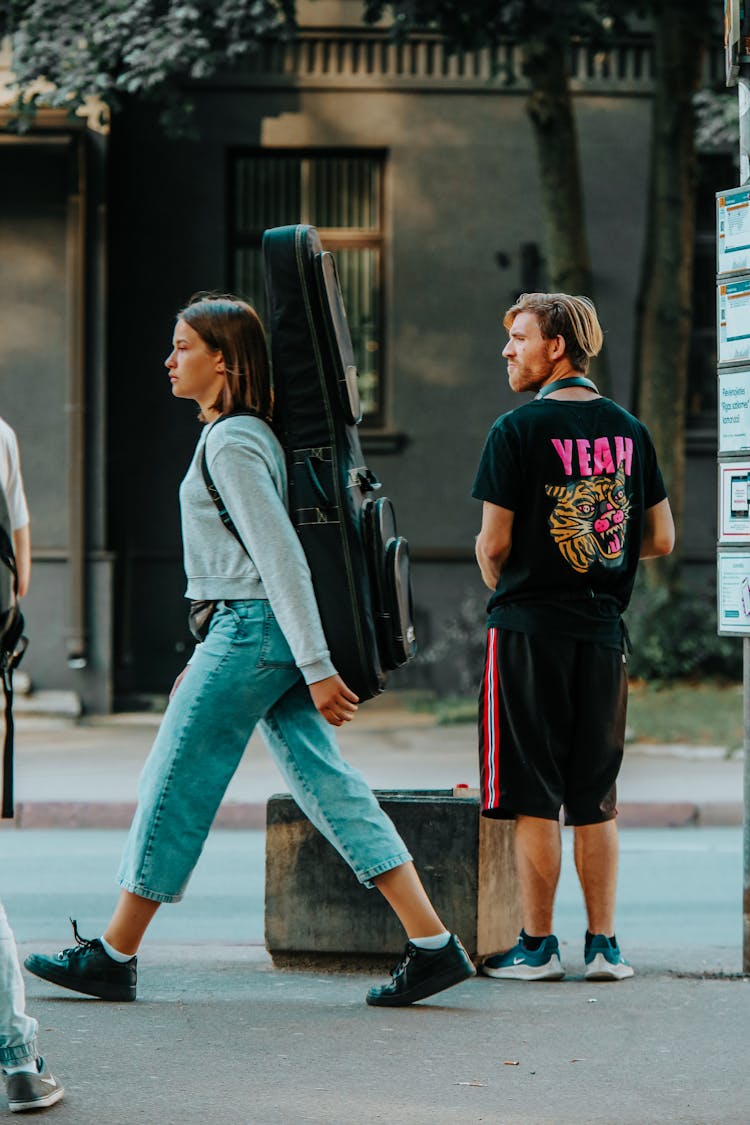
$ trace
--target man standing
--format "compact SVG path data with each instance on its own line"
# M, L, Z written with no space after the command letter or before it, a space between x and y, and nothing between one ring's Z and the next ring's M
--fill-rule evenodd
M553 909L561 862L560 809L574 829L574 857L589 919L584 952L587 979L621 980L634 974L617 945L614 921L618 852L615 785L622 759L627 697L623 613L629 601L639 559L670 554L675 540L672 516L650 436L639 420L600 394L586 375L590 358L599 352L604 338L591 300L557 293L523 294L503 318L510 338L503 352L512 390L535 392L536 398L497 419L488 436L472 494L484 504L476 555L485 584L493 591L488 607L488 642L479 713L481 787L483 815L515 820L516 855L522 903L523 928L516 947L486 958L482 971L492 977L529 980L560 979L564 974L553 926Z

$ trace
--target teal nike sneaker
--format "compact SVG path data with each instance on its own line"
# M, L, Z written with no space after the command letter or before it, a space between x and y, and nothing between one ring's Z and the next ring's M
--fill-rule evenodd
M623 958L615 936L609 938L602 934L592 935L590 942L585 949L585 979L590 980L613 981L626 979L635 975L632 966Z
M493 978L530 981L561 980L565 974L560 958L558 939L553 935L546 936L537 950L530 950L525 946L523 932L519 937L517 944L508 951L491 955L485 959L481 967L482 973Z

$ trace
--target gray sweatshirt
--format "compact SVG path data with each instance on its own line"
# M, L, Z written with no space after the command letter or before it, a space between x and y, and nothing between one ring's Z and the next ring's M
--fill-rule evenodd
M308 564L287 510L287 478L284 452L277 438L262 420L249 416L232 417L213 427L205 425L180 491L184 562L187 578L186 598L198 600L268 600L306 683L310 684L335 674L316 603ZM201 471L201 456L205 444L209 472L251 558L223 525L208 492Z

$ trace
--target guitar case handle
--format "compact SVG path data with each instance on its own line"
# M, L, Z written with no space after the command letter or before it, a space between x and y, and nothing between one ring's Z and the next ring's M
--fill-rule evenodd
M309 454L305 459L305 463L311 483L318 497L325 507L329 508L333 506L331 501L316 473L312 462L312 458Z

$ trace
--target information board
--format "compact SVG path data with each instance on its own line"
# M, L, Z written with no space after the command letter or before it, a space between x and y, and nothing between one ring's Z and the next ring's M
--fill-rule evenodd
M750 452L750 368L736 368L719 371L718 393L719 453Z
M750 277L746 276L735 280L720 282L717 286L718 364L736 363L750 360Z
M750 544L750 459L719 464L719 542L726 543Z
M742 552L720 552L718 554L718 633L724 634L746 635L750 633L750 553Z
M717 220L717 271L719 275L750 270L750 190L747 186L716 194Z

